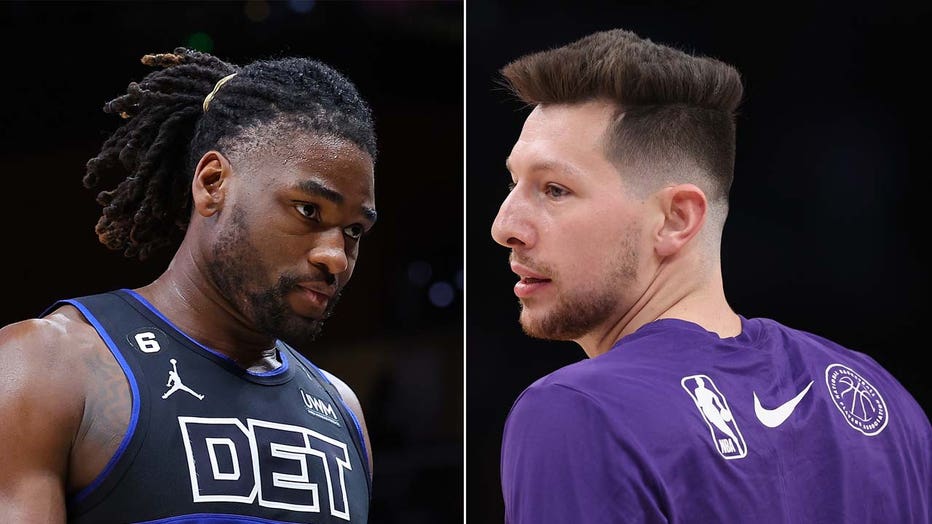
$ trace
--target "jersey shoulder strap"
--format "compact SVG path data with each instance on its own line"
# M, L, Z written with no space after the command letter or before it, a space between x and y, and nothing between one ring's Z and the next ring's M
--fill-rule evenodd
M280 341L279 344L287 350L307 373L311 375L326 391L343 415L344 420L351 420L355 427L355 432L347 428L360 456L365 473L370 500L372 491L372 476L369 466L369 460L361 425L353 410L348 406L340 393L321 370L294 348Z

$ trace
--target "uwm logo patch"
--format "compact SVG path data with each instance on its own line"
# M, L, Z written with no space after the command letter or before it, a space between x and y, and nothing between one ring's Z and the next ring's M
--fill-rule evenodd
M303 389L299 389L303 401L306 407L307 412L313 415L339 426L341 426L338 416L332 404L312 395L306 393Z
M352 470L347 444L306 428L254 419L246 419L245 424L237 418L209 418L179 416L178 420L184 444L194 502L228 502L250 504L300 512L329 514L347 521L351 520L345 476Z

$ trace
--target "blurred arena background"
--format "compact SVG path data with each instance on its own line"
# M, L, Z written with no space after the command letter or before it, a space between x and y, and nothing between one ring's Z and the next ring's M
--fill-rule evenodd
M466 322L467 382L467 511L469 523L503 522L503 509L498 467L502 426L510 406L522 389L546 373L585 357L578 345L527 339L517 325L518 305L511 289L516 279L507 265L507 250L493 243L489 229L510 181L504 162L528 114L496 84L498 69L520 55L568 43L594 31L622 27L656 41L719 58L736 65L744 76L746 99L738 117L736 175L730 216L724 233L723 260L725 287L734 309L747 316L769 316L794 327L821 334L862 351L887 367L930 413L932 386L924 360L928 347L926 327L932 265L927 244L930 117L927 32L932 15L929 5L865 2L752 3L679 1L575 2L467 0L467 22L467 265L470 276Z
M37 315L56 299L148 283L164 269L171 253L142 264L99 245L93 230L100 211L92 193L81 185L85 164L119 123L100 109L150 70L138 61L142 55L188 45L234 63L299 54L324 61L347 75L373 107L381 154L375 171L379 223L363 243L356 272L335 314L308 355L320 367L339 375L356 390L364 408L374 448L374 495L370 521L374 524L461 523L463 516L463 256L463 22L464 3L456 1L378 1L368 2L293 0L289 1L162 2L0 2L0 41L5 49L0 118L0 171L4 176L2 218L4 225L3 283L6 298L0 306L0 323L5 324Z

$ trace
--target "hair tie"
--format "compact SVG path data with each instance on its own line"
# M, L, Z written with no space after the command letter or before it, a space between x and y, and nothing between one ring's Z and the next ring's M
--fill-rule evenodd
M228 81L238 73L233 73L229 75L222 78L218 81L213 89L205 98L203 102L203 111L206 112L208 111L209 104L220 88Z

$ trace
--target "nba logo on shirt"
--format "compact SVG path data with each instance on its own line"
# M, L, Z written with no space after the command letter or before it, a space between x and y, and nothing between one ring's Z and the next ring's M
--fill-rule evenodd
M680 383L693 400L710 431L713 445L722 457L726 459L735 459L744 457L747 453L747 446L724 396L710 378L705 375L691 375L683 378Z

